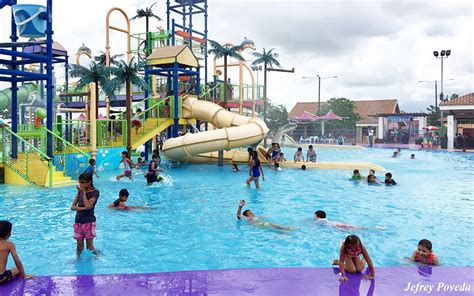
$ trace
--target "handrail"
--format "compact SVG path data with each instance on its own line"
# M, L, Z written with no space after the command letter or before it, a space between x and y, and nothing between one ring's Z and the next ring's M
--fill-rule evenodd
M11 134L14 136L21 142L30 148L34 151L41 155L42 157L46 158L46 160L50 161L53 159L49 157L44 153L44 152L37 148L33 145L27 141L22 138L22 137L15 133L9 128L5 126L1 127L6 130Z
M171 96L167 96L169 97L164 98L156 103L145 110L144 110L141 112L135 115L135 117L138 117L154 108L155 108L159 105L167 100L168 100L173 97Z
M215 89L223 85L223 83L217 83L215 86L210 89L199 96L199 98L201 98L208 94Z
M159 97L149 96L148 97L143 99L143 100L140 101L135 103L134 105L138 105L138 104L142 103L151 98L152 99L156 99ZM126 112L126 110L123 111L119 113L117 113L117 117L122 117ZM169 98L170 96L167 97L162 100ZM132 108L134 107L132 106L131 106Z
M75 146L71 143L66 140L53 132L46 128L42 127L42 130L46 132L46 133L50 133L53 137L55 137L61 141L62 143L67 145L68 146L72 147L73 149L81 154L87 158L85 159L89 159L90 157L89 155L85 153L81 150Z

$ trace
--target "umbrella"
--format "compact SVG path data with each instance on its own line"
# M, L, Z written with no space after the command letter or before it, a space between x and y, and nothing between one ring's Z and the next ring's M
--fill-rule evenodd
M319 117L309 112L305 111L304 110L303 114L294 118L295 121L304 122L310 122L318 120Z
M81 113L76 119L75 117L75 120L84 121L86 120L86 118L85 114Z
M426 126L422 128L429 131L438 130L441 128L435 126Z
M322 131L323 136L324 134L324 124L326 121L333 120L343 120L343 117L337 115L331 110L326 114L317 118L317 121L321 121Z

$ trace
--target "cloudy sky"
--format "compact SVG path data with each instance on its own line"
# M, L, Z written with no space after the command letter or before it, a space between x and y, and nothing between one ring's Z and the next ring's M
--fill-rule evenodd
M303 80L302 76L339 76L335 79L324 79L321 83L321 101L333 97L345 97L353 100L397 98L403 111L423 111L426 105L434 103L434 80L440 80L441 62L433 57L433 50L451 49L452 55L444 61L444 79L454 79L444 82L444 94L465 94L473 91L474 81L474 5L472 1L344 1L248 1L208 0L209 10L209 38L224 43L229 42L238 44L246 37L254 41L258 51L273 48L279 53L279 61L284 68L295 68L295 74L269 72L268 96L272 101L283 104L290 109L299 101L317 101L317 81ZM109 8L118 5L132 17L137 8L149 5L155 1L139 0L132 1L106 0L56 1L54 3L54 39L60 42L73 56L83 42L96 53L100 50L105 50L105 16ZM0 14L0 41L5 42L9 35L9 9L1 9ZM112 33L111 53L125 52L123 33ZM156 12L165 19L166 0L158 1ZM144 31L144 21L134 21L132 25L132 32ZM125 23L117 15L112 18L113 23L119 26ZM237 83L239 77L232 71L231 79ZM433 81L432 83L418 83L419 79ZM152 27L165 24L154 20ZM20 3L45 3L37 0ZM197 23L194 29L200 29Z

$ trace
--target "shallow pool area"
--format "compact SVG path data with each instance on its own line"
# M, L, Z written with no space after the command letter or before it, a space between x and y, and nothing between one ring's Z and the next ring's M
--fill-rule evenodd
M444 266L472 266L474 262L473 234L474 186L474 154L403 150L400 158L391 158L392 149L372 149L358 151L319 150L317 155L319 160L372 162L383 166L393 174L398 186L370 185L350 181L351 171L323 170L293 170L273 171L264 167L266 179L261 190L248 189L245 183L248 172L246 167L240 166L241 172L234 173L229 166L219 167L213 164L201 165L186 164L173 168L165 168L163 183L147 187L142 172L134 171L135 182L113 180L120 170L102 172L94 181L101 194L96 207L97 227L96 247L101 251L98 257L86 251L81 258L76 259L72 228L75 213L69 210L76 191L72 187L50 190L28 187L0 185L0 219L10 220L13 224L12 241L16 243L19 254L28 273L39 275L72 275L161 272L170 271L278 267L329 267L338 254L339 242L352 233L359 235L376 266L410 266L403 258L411 255L420 239L427 238L433 242L433 249ZM240 198L247 201L246 208L271 222L300 228L288 233L258 227L236 219L236 211ZM153 208L148 210L122 211L108 210L107 205L114 201L123 187L131 192L127 205L145 205ZM313 212L320 209L326 211L328 219L371 229L354 231L338 230L313 221ZM290 158L295 150L285 148L286 158ZM416 160L408 159L411 152L416 154ZM374 226L384 226L387 230L377 230ZM378 178L383 178L383 172L376 172Z

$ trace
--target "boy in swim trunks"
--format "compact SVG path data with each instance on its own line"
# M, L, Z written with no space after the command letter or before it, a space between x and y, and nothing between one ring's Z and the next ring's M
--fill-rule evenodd
M426 239L423 239L419 241L417 250L414 251L411 257L411 261L418 262L430 265L438 266L440 265L439 263L438 256L433 253L432 250L432 242Z
M385 181L384 181L386 185L395 185L397 184L395 180L392 179L392 174L388 172L388 173L385 174Z
M107 207L110 209L122 210L141 209L151 209L147 207L135 206L127 206L125 203L127 202L129 195L129 193L127 189L121 189L119 193L119 198L112 203Z
M124 167L124 173L123 173L116 177L117 181L124 177L128 177L131 181L132 179L132 170L131 172L132 167L135 167L134 163L128 158L128 152L126 151L124 151L121 153L122 159L119 163L123 163Z
M255 216L251 210L245 210L242 214L241 211L242 209L245 204L245 200L240 200L239 206L237 212L237 219L243 219L247 220L252 224L258 226L276 229L277 230L281 230L285 231L292 230L298 229L293 227L288 227L282 226L268 222L261 221L259 217Z
M20 260L16 251L15 243L7 241L11 237L12 228L12 224L8 221L0 221L0 285L5 284L12 280L15 276L19 275L25 279L28 279L34 277L31 275L26 275L21 261ZM6 269L9 254L11 254L16 266L9 270Z

